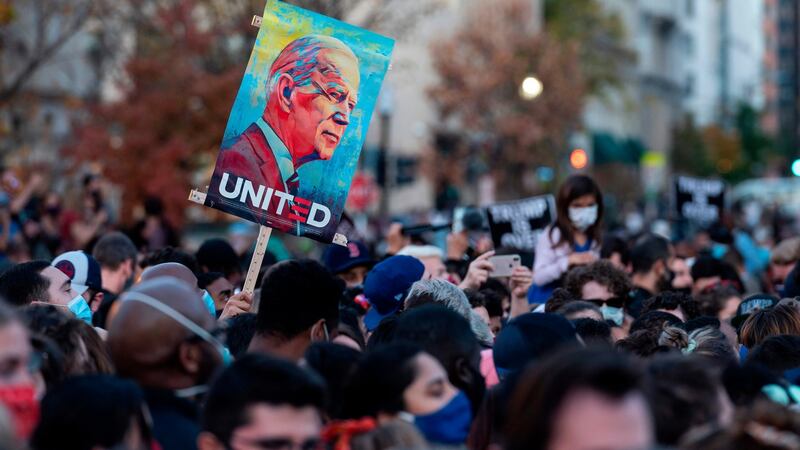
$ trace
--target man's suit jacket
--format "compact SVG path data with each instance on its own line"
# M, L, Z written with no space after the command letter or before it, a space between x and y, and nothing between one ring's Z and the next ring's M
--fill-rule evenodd
M236 177L241 177L251 181L257 190L259 185L295 195L292 189L286 187L273 152L269 145L265 136L257 124L253 123L240 135L223 144L212 179L212 184L209 192L215 192L216 187L221 183L223 171L230 174L228 192L232 191L235 186ZM250 207L251 216L246 218L282 231L292 232L296 231L296 221L286 218L289 208L287 203L279 216L275 213L279 200L273 195L268 209L271 213L270 218L270 224L266 222L267 217L264 210ZM242 216L241 212L233 214Z

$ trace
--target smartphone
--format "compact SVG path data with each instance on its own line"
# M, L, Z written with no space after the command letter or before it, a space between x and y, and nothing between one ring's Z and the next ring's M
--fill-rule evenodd
M513 269L521 265L521 257L517 254L512 255L503 255L490 257L489 260L494 267L491 277L509 277L513 274Z

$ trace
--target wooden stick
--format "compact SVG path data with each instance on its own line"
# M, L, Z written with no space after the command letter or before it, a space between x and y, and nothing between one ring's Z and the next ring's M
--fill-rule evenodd
M259 229L259 233L254 251L244 284L243 291L252 295L256 284L263 259L266 253L268 244L272 229L262 225Z

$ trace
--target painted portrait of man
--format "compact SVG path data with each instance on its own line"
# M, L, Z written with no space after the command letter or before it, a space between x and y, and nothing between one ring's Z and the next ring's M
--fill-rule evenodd
M337 231L370 121L389 64L394 41L366 30L305 10L285 2L266 2L263 20L229 117L205 200L205 205L267 227L327 243L347 239Z
M298 194L301 181L297 169L302 165L315 160L329 160L336 150L350 122L350 116L357 104L360 79L357 57L343 42L330 36L310 35L293 41L283 49L271 66L267 87L268 97L263 113L242 134L223 144L219 164L232 175L243 177L255 184L266 186L294 195Z

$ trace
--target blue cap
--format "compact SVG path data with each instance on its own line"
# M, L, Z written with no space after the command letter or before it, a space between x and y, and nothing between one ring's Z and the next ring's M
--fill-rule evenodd
M390 257L379 263L367 274L364 286L364 294L371 306L364 319L366 328L370 331L374 330L384 318L396 312L401 306L408 291L414 282L421 280L425 270L421 261L411 256L399 255Z
M351 241L345 246L332 244L327 247L322 257L323 264L334 274L339 274L357 266L366 266L371 267L374 263L368 249L363 243L356 241Z
M578 343L577 334L572 324L564 317L556 314L544 313L526 313L510 321L497 336L493 349L494 362L499 375L511 373L521 370L533 361L536 361L558 349L562 345Z

